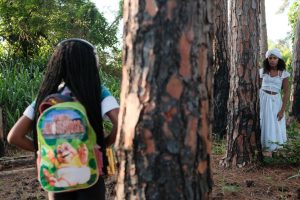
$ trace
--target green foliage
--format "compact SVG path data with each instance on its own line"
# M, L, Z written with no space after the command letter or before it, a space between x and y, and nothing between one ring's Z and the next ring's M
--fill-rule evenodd
M123 15L124 1L124 0L120 0L119 3L119 8L118 15L121 19Z
M48 55L53 46L59 41L65 38L78 37L88 40L102 50L108 47L111 47L117 43L117 39L116 35L117 31L118 21L110 25L103 16L103 14L98 11L94 4L88 0L71 0L67 1L63 0L44 1L40 0L0 0L0 11L1 15L0 20L0 38L6 42L1 45L6 45L7 49L6 54L17 57L30 58L44 55Z
M9 129L22 114L24 110L32 101L35 97L37 91L42 77L42 72L38 70L43 67L38 67L34 64L30 64L26 65L19 60L13 61L12 60L6 61L1 60L0 63L0 105L4 111L5 121L6 126L5 131Z
M224 155L226 150L226 140L222 139L224 140L217 140L213 143L212 150L213 154L218 155Z
M289 23L291 26L292 31L291 32L290 38L291 38L293 42L294 40L296 29L297 20L299 7L300 2L299 0L295 0L297 1L294 1L290 7L290 9L288 13L288 19Z
M117 57L114 59L107 54L102 54L101 58L100 59L100 67L101 65L100 72L100 77L101 81L110 91L113 96L119 101L120 90L121 70L120 58ZM104 124L103 124L105 135L106 136L111 131L112 127L112 123L108 120L104 120Z

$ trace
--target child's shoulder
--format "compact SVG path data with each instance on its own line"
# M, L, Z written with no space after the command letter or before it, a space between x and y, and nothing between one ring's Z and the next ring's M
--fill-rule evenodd
M281 78L284 78L282 79L290 77L290 73L288 71L284 70L282 72Z

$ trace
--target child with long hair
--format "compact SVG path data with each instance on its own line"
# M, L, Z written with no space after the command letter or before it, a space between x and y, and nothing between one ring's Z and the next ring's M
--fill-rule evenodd
M75 38L62 41L57 46L48 63L46 72L43 80L40 86L36 100L30 105L26 109L23 114L10 131L7 138L8 142L26 150L38 152L37 141L37 135L36 126L37 120L40 114L38 110L41 103L48 95L59 92L61 94L70 96L76 99L85 107L89 121L97 136L97 143L100 147L102 152L105 152L105 147L113 144L116 138L118 118L119 106L116 100L101 83L98 70L99 64L95 47L86 40ZM65 200L70 199L105 199L105 186L103 177L100 176L98 182L94 185L88 188L69 192L55 193L49 192L49 199L61 199ZM113 124L113 128L111 133L108 138L104 138L102 119L104 115L108 116ZM26 135L33 129L33 140ZM105 155L103 159L105 162Z
M279 149L281 144L283 144L287 141L286 130L285 112L289 94L288 82L288 78L291 74L284 69L286 65L283 59L279 50L275 48L267 51L266 54L266 58L263 62L263 68L259 70L259 73L262 83L260 91L260 115L261 137L262 146L266 153L264 154L267 156L271 156L273 151ZM281 97L281 90L283 93L283 97Z

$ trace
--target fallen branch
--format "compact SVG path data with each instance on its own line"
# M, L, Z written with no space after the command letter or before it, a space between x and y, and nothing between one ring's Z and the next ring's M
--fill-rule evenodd
M23 172L27 172L34 171L35 169L35 167L30 167L32 168L25 168L13 170L5 171L1 171L0 173L0 177L14 174Z
M0 161L0 171L6 168L11 168L15 167L31 165L35 164L35 160L34 156L22 156L18 157L11 157L1 158Z

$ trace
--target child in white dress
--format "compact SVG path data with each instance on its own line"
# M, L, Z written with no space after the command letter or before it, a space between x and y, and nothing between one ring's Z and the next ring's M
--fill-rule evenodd
M288 78L291 74L285 70L285 63L282 59L281 52L277 49L271 49L266 52L266 58L263 63L263 68L259 69L259 73L262 83L260 91L260 115L261 137L261 141L263 150L269 152L269 156L275 150L281 147L281 146L277 144L284 144L287 140L286 132L286 128L285 111L289 93L288 88ZM283 92L283 98L281 98L281 89Z

